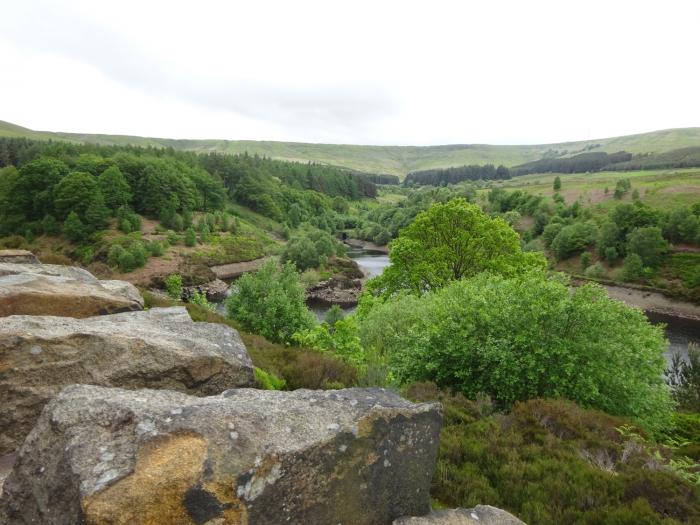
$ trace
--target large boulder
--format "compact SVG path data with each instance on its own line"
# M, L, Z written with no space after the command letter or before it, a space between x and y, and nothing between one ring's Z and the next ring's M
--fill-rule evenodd
M0 455L18 448L35 423L45 403L66 385L81 383L128 388L165 388L200 396L217 394L227 389L242 386L255 386L253 365L237 332L225 325L193 322L185 309L181 308L155 308L148 311L126 313L82 319L42 316L11 316L0 320L0 451Z
M461 508L449 510L435 511L426 516L420 517L404 517L394 521L392 525L524 525L526 524L506 511L487 505L479 505L470 509L465 509Z
M0 250L0 263L9 263L32 264L39 264L39 261L33 253L27 250L13 249L8 249L4 250Z
M59 315L79 318L130 311L142 310L144 305L143 300L138 291L132 284L122 281L99 280L87 271L80 268L56 265L0 263L0 316L19 315Z
M23 446L0 500L0 522L8 524L157 524L260 525L298 524L389 525L397 516L426 514L429 510L429 489L437 452L441 418L439 404L414 404L384 389L361 389L281 392L250 389L229 390L218 396L197 398L169 391L109 389L75 384L63 390L46 408Z

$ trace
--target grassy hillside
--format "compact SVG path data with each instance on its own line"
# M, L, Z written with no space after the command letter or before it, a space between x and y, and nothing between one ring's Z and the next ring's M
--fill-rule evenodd
M700 146L700 128L684 128L596 140L539 145L506 145L502 146L478 144L469 145L417 146L376 146L321 144L270 141L182 140L115 135L38 132L0 121L0 136L10 136L98 143L110 145L128 145L166 147L203 152L217 151L235 154L245 152L291 161L313 161L367 172L394 174L402 178L411 171L471 164L502 164L509 167L539 159L545 156L568 156L585 151L603 151L611 153L622 150L632 153L659 153L683 147Z

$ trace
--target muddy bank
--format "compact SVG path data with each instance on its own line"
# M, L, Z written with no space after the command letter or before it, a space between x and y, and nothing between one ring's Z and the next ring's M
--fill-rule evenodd
M650 312L693 320L700 321L700 306L692 303L676 300L665 296L661 293L618 286L610 285L602 285L606 290L610 297L622 301L631 306Z

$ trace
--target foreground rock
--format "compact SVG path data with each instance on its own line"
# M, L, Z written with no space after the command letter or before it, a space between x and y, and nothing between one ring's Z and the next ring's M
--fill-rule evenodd
M505 511L488 505L479 505L472 509L458 509L439 511L433 512L426 516L422 517L406 517L395 520L393 525L526 525L522 521Z
M253 366L238 333L225 325L193 322L184 308L155 308L148 311L127 313L83 319L42 316L10 316L0 321L0 451L0 455L18 448L35 423L45 403L66 385L82 383L129 388L166 388L201 396L217 394L229 388L254 385Z
M41 417L22 447L19 458L5 484L5 493L0 501L0 523L29 524L250 524L386 525L399 516L425 514L429 509L429 489L436 456L441 420L439 404L413 404L392 393L379 389L280 392L246 389L228 391L216 397L198 398L167 391L109 389L75 384L62 391L44 410Z
M6 250L0 250L0 263L29 264L39 264L40 262L32 252L25 250L10 249Z
M87 271L79 268L56 265L0 263L0 316L19 315L57 315L81 318L91 316L130 311L142 310L144 305L143 300L136 288L128 282L99 280Z

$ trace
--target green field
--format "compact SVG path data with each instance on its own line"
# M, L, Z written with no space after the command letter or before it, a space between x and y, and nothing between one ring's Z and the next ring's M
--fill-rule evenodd
M216 151L235 154L247 152L290 161L312 161L366 172L393 174L402 178L411 171L471 164L501 164L510 167L526 162L537 160L546 155L570 156L585 151L604 151L610 153L623 150L632 153L659 153L685 147L700 146L700 128L673 129L613 138L540 145L497 145L471 144L431 146L381 146L318 144L290 142L235 140L182 140L116 135L41 132L0 121L0 136L9 136L97 143L108 145L129 145L162 147L203 152Z
M553 181L558 175L562 183L561 194L568 204L580 199L583 205L592 206L600 204L603 209L617 202L612 196L617 180L630 179L632 186L632 190L637 189L643 202L658 209L666 209L694 204L700 200L700 168L659 170L624 172L603 172L579 174L536 174L519 177L500 183L500 187L520 190L538 195L553 196ZM632 192L628 192L622 200L630 200ZM605 188L609 190L606 195Z

